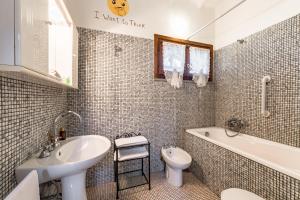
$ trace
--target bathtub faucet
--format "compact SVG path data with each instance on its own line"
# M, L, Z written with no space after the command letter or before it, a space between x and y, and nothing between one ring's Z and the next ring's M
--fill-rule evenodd
M225 122L226 128L227 126L229 130L237 132L240 132L241 129L245 127L245 125L244 121L237 118L236 118L233 117L229 119Z

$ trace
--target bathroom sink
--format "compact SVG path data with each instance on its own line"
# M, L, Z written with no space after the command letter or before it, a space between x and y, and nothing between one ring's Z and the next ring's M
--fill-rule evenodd
M20 182L30 171L35 170L37 171L40 184L57 179L61 179L62 187L63 199L67 200L71 199L74 200L78 199L82 200L86 199L85 184L86 170L99 162L108 152L111 146L111 142L106 137L94 135L87 136L81 136L69 138L61 144L61 146L57 148L52 152L50 157L40 159L35 156L16 168L16 173L17 181Z

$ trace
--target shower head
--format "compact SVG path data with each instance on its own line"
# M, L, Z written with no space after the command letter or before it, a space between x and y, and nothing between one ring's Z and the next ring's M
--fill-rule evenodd
M244 41L246 40L240 39L236 41L239 42L237 43L243 44L247 41Z

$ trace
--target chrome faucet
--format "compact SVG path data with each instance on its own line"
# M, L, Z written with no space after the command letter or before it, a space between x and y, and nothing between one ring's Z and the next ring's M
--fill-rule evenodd
M58 141L59 139L57 129L57 122L62 118L70 114L72 114L76 116L80 120L80 124L82 124L82 117L77 113L73 111L66 111L68 112L64 112L58 115L55 119L53 123L54 140L54 141L52 145L55 147L59 146L59 142Z
M51 152L53 148L51 144L49 145L47 145L41 146L41 150L38 157L40 159L45 158L50 156L51 155L50 151Z
M236 118L233 117L229 119L225 122L225 124L228 128L228 129L232 131L239 132L245 127L245 122L243 120Z

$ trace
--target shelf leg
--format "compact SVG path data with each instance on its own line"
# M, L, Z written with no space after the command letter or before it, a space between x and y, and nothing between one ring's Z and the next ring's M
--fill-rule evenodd
M116 194L116 199L119 199L119 180L118 165L118 148L116 151L116 185L117 189Z
M149 190L151 190L151 171L150 156L151 152L150 151L150 144L148 144L149 157L148 158L148 170L149 184Z

